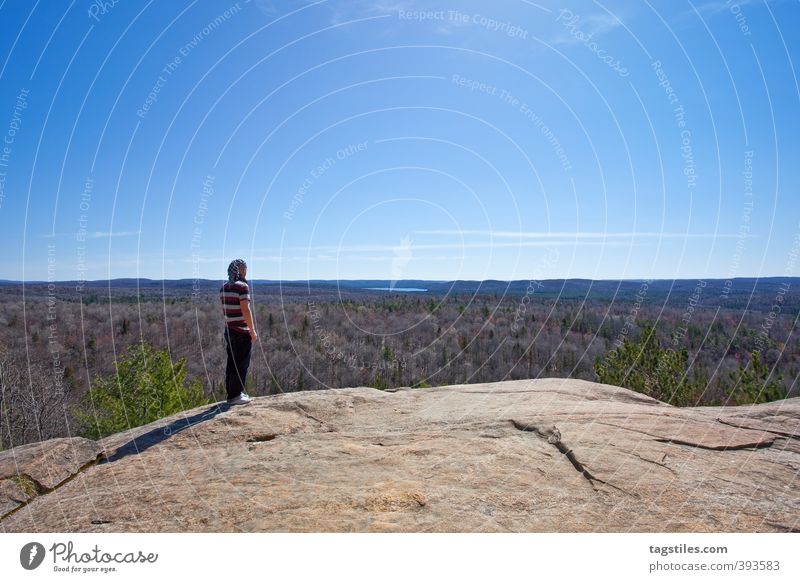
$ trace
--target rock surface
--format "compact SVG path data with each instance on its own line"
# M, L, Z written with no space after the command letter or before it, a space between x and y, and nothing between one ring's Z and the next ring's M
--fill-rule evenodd
M49 471L43 462L29 461L49 489L21 501L0 522L4 532L356 531L361 532L712 532L797 531L800 527L800 398L745 407L676 408L625 389L577 380L539 379L384 392L367 387L257 397L251 405L230 408L202 407L86 446L83 453ZM21 498L19 479L8 473L8 453L20 455L20 448L3 454L0 496ZM59 459L73 440L35 445L50 458ZM106 455L101 463L89 463L97 450ZM58 481L65 472L76 476Z
M43 442L20 446L0 453L0 517L18 508L38 495L49 492L65 482L89 465L96 462L101 452L100 444L83 438L60 438Z

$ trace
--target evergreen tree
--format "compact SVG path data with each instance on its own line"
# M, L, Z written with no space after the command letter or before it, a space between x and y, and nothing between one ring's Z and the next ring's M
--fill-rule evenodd
M781 382L783 377L778 374L772 374L769 365L762 361L758 353L754 351L750 355L749 361L735 372L731 373L727 382L723 382L723 389L733 403L739 405L769 402L785 398L786 394Z
M679 406L694 404L694 397L698 387L688 378L688 351L684 348L677 350L664 348L656 336L656 327L648 323L644 326L642 336L638 342L624 339L621 345L597 361L594 368L600 382L628 388L668 403Z
M83 408L75 412L84 436L95 439L143 425L184 410L207 404L202 385L199 381L186 382L185 358L173 364L166 350L156 351L147 343L133 344L116 364L116 373L105 377L100 377L95 380L83 400Z

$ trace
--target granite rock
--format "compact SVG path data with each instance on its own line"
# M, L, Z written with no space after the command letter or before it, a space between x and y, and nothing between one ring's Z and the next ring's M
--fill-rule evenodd
M53 490L30 497L0 522L4 532L251 532L771 532L800 530L800 440L800 398L753 406L678 408L619 387L568 379L537 379L390 391L359 387L258 397L246 407L205 406L94 443L65 470L38 467L35 479ZM15 482L5 483L1 496L22 498ZM96 452L103 452L103 462L85 464Z

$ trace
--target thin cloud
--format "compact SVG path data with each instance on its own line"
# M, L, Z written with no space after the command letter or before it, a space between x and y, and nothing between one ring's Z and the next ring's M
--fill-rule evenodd
M755 235L701 233L648 232L558 232L527 232L480 230L423 230L415 231L419 234L453 236L485 236L497 238L517 238L522 239L526 238L541 239L598 239L621 238L663 238L694 239L755 238Z
M97 231L85 234L85 238L92 239L112 238L134 236L140 235L141 231ZM77 239L79 233L75 232L67 232L63 233L49 233L41 235L44 238L55 238L66 237L74 239Z
M340 255L326 258L326 260L344 261L351 260L374 262L386 262L392 259L391 257L385 256L367 256L359 254L354 254L352 255ZM431 261L453 261L454 257L451 255L425 255L423 260L427 263Z
M268 16L272 16L276 14L277 10L274 5L270 0L254 0L255 6L264 14Z
M581 32L583 37L589 37L594 38L604 35L624 25L623 22L616 16L604 13L587 14L574 13L568 10L556 12L556 24L565 28L550 40L555 44L577 44L584 41L575 34L571 34L566 28L569 22L570 26L570 30Z
M89 238L95 239L102 238L112 238L133 236L137 236L142 232L140 231L97 231L89 235Z
M706 2L700 2L690 3L690 8L684 11L678 13L675 19L678 23L683 24L695 21L698 16L702 19L710 19L724 13L728 13L734 15L742 13L742 8L746 7L750 7L754 10L771 4L774 5L782 2L785 0L738 0L734 1L724 0L713 0Z
M230 262L232 257L243 257L248 263L255 262L269 262L292 261L303 261L320 259L325 260L321 257L306 256L300 255L292 256L270 255L258 255L252 256L245 253L233 253L228 257L223 258L221 257L199 256L184 256L179 260L184 263L220 264L226 267Z
M541 241L529 241L502 243L483 242L461 243L446 243L413 245L412 250L417 251L432 250L489 249L564 246L630 246L630 243L620 242L588 241L575 241L565 240L559 241L543 240ZM318 246L308 247L309 252L332 253L340 253L344 252L357 253L393 253L397 245L363 245L341 246L329 246ZM304 247L294 247L293 250L300 250Z
M734 4L740 8L747 5L758 4L764 5L765 0L736 0L736 2L731 2L727 0L714 0L706 3L695 3L693 7L698 12L704 15L712 16L731 9Z
M329 20L331 25L340 24L352 20L372 16L388 16L395 15L401 10L406 11L410 9L412 4L406 0L353 0L341 4L327 5L332 12Z

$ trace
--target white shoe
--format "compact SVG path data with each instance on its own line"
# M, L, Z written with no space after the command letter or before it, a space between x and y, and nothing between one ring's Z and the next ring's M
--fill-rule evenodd
M227 404L232 406L235 405L241 405L250 403L253 399L243 392L238 396L227 400Z

